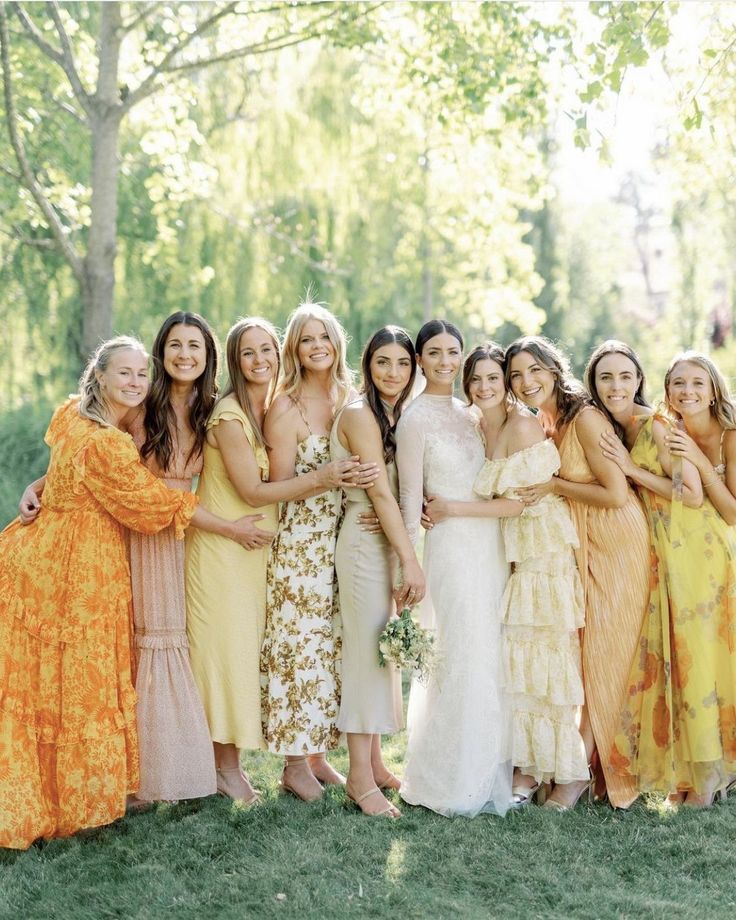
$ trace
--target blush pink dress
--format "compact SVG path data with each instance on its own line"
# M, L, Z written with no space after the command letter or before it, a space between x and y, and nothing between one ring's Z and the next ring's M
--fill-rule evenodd
M207 796L217 792L213 749L202 702L192 674L187 636L184 578L184 541L176 541L173 527L149 536L130 531L130 561L135 632L137 717L140 751L140 787L137 798L145 801L178 800ZM189 461L184 452L176 451L171 465L165 475L151 455L144 464L171 488L190 491L193 477L202 470L201 455ZM139 450L145 439L141 419L130 429Z

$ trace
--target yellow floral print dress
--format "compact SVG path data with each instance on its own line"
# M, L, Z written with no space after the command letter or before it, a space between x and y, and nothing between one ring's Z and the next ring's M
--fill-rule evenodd
M127 794L138 790L139 772L134 693L131 674L131 591L124 527L152 534L173 524L179 540L197 502L195 495L168 488L142 465L131 437L117 429L103 427L78 415L78 400L70 400L55 413L45 438L52 451L40 513L33 523L25 527L15 520L0 536L0 842L0 846L24 849L39 837L65 837L83 828L104 825L124 815Z
M697 794L724 787L736 771L736 529L726 523L707 498L700 508L690 508L642 489L641 496L647 510L652 537L649 603L631 669L620 729L615 739L611 762L621 773L635 776L641 789L665 792L694 790ZM665 475L657 456L652 417L645 422L630 453L635 464L657 475Z
M507 561L514 566L503 597L503 645L504 683L512 711L512 762L539 782L567 783L588 778L587 758L577 723L583 700L579 630L584 624L583 593L573 550L579 542L565 501L551 493L516 517L501 519ZM559 469L560 459L553 441L545 440L504 458L487 460L477 477L474 488L479 495L515 498L517 489L549 480Z
M342 502L341 491L329 491L308 499L283 503L281 509L278 532L273 544L267 572L266 628L261 658L263 732L269 751L283 755L300 755L320 752L336 747L339 739L337 724L340 700L340 627L334 559ZM330 462L330 437L311 433L298 444L295 474L301 476Z

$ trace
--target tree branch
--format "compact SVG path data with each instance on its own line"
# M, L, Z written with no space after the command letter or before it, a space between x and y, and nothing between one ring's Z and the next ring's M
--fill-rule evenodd
M21 244L36 248L47 250L58 250L58 246L56 240L50 237L38 238L27 237L20 231L18 227L14 225L12 229L12 233L0 227L0 231L12 240Z
M60 50L56 49L48 42L45 39L35 24L28 16L23 7L20 3L11 3L17 17L20 21L28 36L39 49L45 55L59 65L63 67L63 58Z
M275 39L236 49L211 57L197 59L167 68L165 73L177 73L206 68L216 64L247 56L254 56L280 50L304 42L317 36L313 33L303 34L300 33L289 40L283 40L289 37L285 34Z
M202 21L195 30L176 42L165 54L160 63L153 68L149 74L127 97L122 106L122 113L125 114L139 102L156 91L156 81L167 69L172 60L193 41L210 31L221 19L234 11L237 6L237 2L230 2L213 14Z
M43 215L60 250L81 286L85 284L84 266L82 261L68 237L66 230L53 206L50 202L33 174L18 130L9 54L9 41L5 3L0 3L0 54L3 78L3 91L8 132L10 140L20 171L20 180L31 194L37 206Z
M74 118L79 123L84 126L88 125L87 119L76 110L72 105L52 95L51 100L60 110Z
M22 183L22 176L18 173L3 164L0 164L0 171L6 175L14 179L17 183Z
M30 18L20 3L12 3L13 8L27 35L43 54L59 66L65 73L72 87L73 92L85 111L89 116L91 109L90 99L80 82L72 57L70 57L71 65L70 69L64 52L56 48L47 41Z
M134 16L127 23L123 23L121 27L123 33L126 34L130 32L154 13L163 4L159 2L137 4L143 7L140 13Z
M342 10L331 7L330 12L317 16L295 33L290 31L284 32L277 36L251 45L245 46L206 58L202 58L165 68L167 73L174 73L209 67L216 64L247 56L254 56L279 50L316 38L318 34L317 27L339 15ZM367 15L383 4L379 1L361 12L361 16ZM322 6L323 2L316 2L307 5L312 6Z
M83 85L75 64L73 50L67 33L62 22L57 2L48 2L47 7L56 28L61 45L61 65L69 80L76 98L89 117L94 113L90 96Z

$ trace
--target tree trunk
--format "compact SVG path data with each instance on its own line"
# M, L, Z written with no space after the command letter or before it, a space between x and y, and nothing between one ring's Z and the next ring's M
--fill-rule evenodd
M110 337L113 328L119 163L118 154L121 109L118 85L118 73L121 37L121 15L119 2L108 2L100 5L101 20L99 38L99 69L96 93L93 98L94 112L90 122L92 161L91 176L91 211L87 252L84 262L85 278L81 293L83 305L81 355L84 360L100 342Z

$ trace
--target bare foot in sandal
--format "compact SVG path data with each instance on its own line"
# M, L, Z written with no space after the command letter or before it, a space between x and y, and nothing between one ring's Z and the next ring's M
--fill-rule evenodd
M311 771L318 781L326 785L345 785L347 779L332 767L326 759L324 754L308 755L308 761Z
M353 795L350 790L346 787L346 793L348 797L361 811L364 815L371 816L383 816L395 819L401 817L401 812L393 805L386 798L378 787L379 786L375 786L362 794Z

